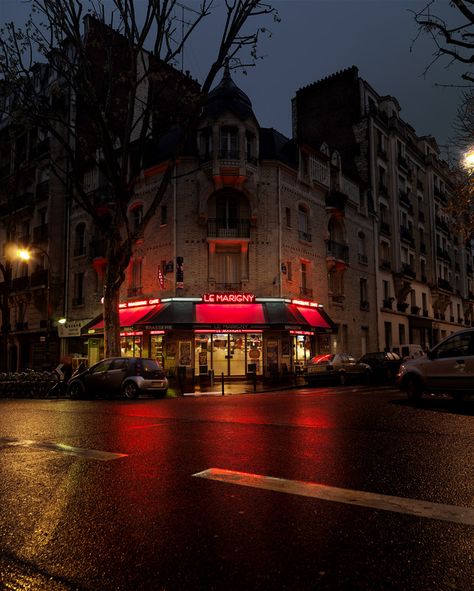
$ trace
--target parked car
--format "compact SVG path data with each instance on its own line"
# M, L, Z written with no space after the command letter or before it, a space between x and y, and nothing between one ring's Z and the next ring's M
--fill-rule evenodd
M311 359L306 368L305 379L309 385L314 385L319 382L324 381L332 381L344 385L349 381L361 381L370 382L372 371L368 364L357 362L355 357L347 353L338 353L336 354L319 355Z
M397 382L401 390L405 391L410 400L419 400L425 392L432 393L444 393L460 399L467 394L474 394L474 329L459 330L440 342L424 356L402 363L397 376Z
M68 395L72 398L79 398L87 396L109 395L121 395L126 398L131 399L137 398L140 393L149 393L157 397L165 397L168 386L168 381L162 368L156 360L147 358L129 358L115 357L105 359L73 375L68 383L67 389Z
M422 346L418 344L403 344L396 348L391 350L401 356L402 360L413 359L417 359L425 354L424 350Z
M385 383L394 382L402 361L399 355L393 352L385 351L380 352L365 353L359 360L359 363L363 363L369 365L372 371L373 380L379 383Z

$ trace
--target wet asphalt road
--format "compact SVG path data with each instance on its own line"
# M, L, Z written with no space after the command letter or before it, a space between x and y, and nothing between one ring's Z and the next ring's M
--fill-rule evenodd
M127 401L70 401L0 400L0 590L44 591L85 590L101 591L288 590L472 591L474 587L474 526L328 500L194 477L199 471L216 468L449 505L474 508L474 400L460 405L444 399L428 400L418 408L407 404L396 390L358 387L326 388L233 396Z

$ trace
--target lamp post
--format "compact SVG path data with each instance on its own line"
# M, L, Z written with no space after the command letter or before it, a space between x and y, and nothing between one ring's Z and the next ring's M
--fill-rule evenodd
M51 311L50 306L50 288L51 278L50 276L51 262L49 254L42 248L35 245L33 249L44 255L46 257L48 266L46 277L46 319L45 350L45 364L49 370L50 358L50 349L49 351L50 339ZM18 248L17 253L17 258L26 262L30 261L33 257L33 254L27 248Z

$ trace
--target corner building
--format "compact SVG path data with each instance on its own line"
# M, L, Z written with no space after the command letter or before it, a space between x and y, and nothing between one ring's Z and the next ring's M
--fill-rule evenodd
M122 355L149 355L161 359L169 374L194 371L196 376L211 372L231 378L255 373L266 376L294 371L312 355L337 351L350 352L357 356L376 347L376 304L375 261L373 250L373 221L355 178L345 173L339 153L323 140L317 147L259 126L248 97L234 83L227 69L222 80L209 95L199 126L175 170L174 181L140 243L136 245L122 294L121 323ZM70 252L82 252L70 260L70 275L75 286L68 302L68 318L84 325L81 338L66 339L69 353L88 354L90 364L103 357L101 306L103 256L92 247L94 242L88 220L78 208L71 214ZM157 184L173 140L169 139L153 146L147 157L149 164L138 179L129 209L130 223L141 218ZM91 175L89 191L98 191L101 181ZM89 244L89 252L75 247Z
M378 349L400 351L402 344L413 343L429 348L443 338L465 326L471 326L473 318L473 265L471 245L450 233L449 218L446 208L452 185L452 171L441 157L439 147L432 136L418 136L413 128L400 117L401 107L395 97L381 95L360 77L356 67L351 67L298 90L293 101L294 127L297 137L310 146L318 146L323 138L330 137L339 149L344 170L358 183L367 203L369 213L374 222L373 243L370 247L376 259L377 315Z

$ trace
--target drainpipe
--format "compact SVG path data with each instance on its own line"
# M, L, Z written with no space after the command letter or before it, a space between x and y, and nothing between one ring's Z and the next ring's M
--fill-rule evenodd
M173 226L173 283L173 291L175 297L177 295L176 288L176 269L177 247L177 185L178 181L177 176L177 166L175 163L173 175L174 176L173 187L173 217L174 221Z
M277 174L277 190L278 212L278 297L282 298L282 275L281 271L282 259L281 249L282 243L282 227L281 196L281 169L278 165Z

